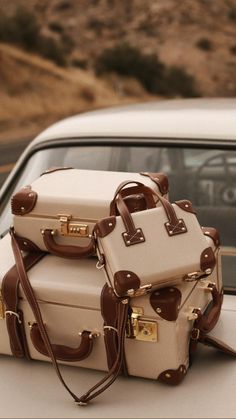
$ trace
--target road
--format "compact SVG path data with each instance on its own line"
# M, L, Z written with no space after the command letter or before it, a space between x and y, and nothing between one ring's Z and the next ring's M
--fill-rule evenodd
M13 142L0 144L0 187L7 176L8 174L14 166L14 165L18 158L29 142L29 140L20 140L22 141L17 141Z

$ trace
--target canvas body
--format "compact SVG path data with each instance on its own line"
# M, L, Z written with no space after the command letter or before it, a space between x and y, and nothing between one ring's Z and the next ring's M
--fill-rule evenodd
M18 235L31 241L42 250L47 250L42 235L42 231L49 229L54 232L56 242L60 245L88 246L94 225L98 219L109 216L110 212L110 204L114 196L116 190L120 183L131 180L140 182L152 188L166 197L168 190L168 181L165 175L161 174L152 174L149 176L137 173L115 172L80 170L67 168L53 169L48 171L30 185L20 190L12 199L12 211L14 215L13 220L15 230ZM140 196L137 196L135 201L139 210L139 200Z
M166 224L168 220L162 206L131 214L137 232L142 231L141 241L137 240L134 244L128 246L124 239L126 234L125 226L121 216L107 218L98 222L95 228L95 232L97 236L97 250L100 263L98 267L103 268L109 285L113 287L117 295L121 296L128 295L137 295L151 288L164 286L168 284L177 284L184 280L198 277L211 273L215 263L214 253L201 228L189 201L180 201L172 205L179 221L185 225L184 230L172 235L167 233Z
M189 365L189 339L194 320L193 310L200 307L203 312L210 302L212 298L208 288L209 281L214 282L219 290L222 286L221 279L220 260L217 255L218 263L210 276L204 280L183 283L177 286L165 288L140 297L131 298L132 314L129 319L129 325L125 342L125 352L128 375L150 378L175 383L183 379ZM86 330L100 334L95 340L91 354L85 359L79 362L69 363L72 365L99 370L108 370L107 348L104 342L104 320L101 314L100 302L101 294L105 281L103 273L95 268L96 261L94 258L79 260L69 260L56 257L52 255L47 255L30 270L28 275L38 301L46 327L52 343L74 347L78 346L80 339L79 332ZM20 299L19 308L23 311L26 336L31 359L49 361L49 358L37 351L31 341L29 324L33 325L35 318L20 288ZM0 286L7 271L15 264L8 235L0 243ZM4 307L1 301L0 336L0 354L12 355L6 323L6 313L4 316ZM212 239L208 238L209 244Z

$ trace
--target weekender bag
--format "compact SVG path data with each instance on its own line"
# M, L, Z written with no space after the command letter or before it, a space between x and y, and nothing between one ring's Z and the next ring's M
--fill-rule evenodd
M98 220L109 215L110 203L118 185L130 178L143 182L164 196L168 193L168 179L163 173L132 173L80 170L69 168L55 168L47 171L30 185L23 188L12 197L12 208L14 228L19 238L19 243L22 249L27 251L35 249L35 245L40 249L58 256L74 258L88 256L94 253L94 244L92 238L92 233L94 225ZM123 189L123 196L131 212L145 209L148 205L154 206L152 197L139 193L134 196L131 188Z
M2 293L2 309L0 323L0 353L48 361L51 359L60 379L75 401L82 405L94 398L110 385L122 370L123 374L154 379L164 383L177 384L183 380L189 367L189 344L193 353L199 337L203 338L210 332L217 322L220 312L222 300L222 289L220 265L218 263L209 278L195 282L188 282L172 287L167 287L144 296L122 300L116 297L111 288L105 283L103 274L95 269L95 262L92 258L72 261L36 252L25 255L22 260L13 234L12 240L17 266L15 266L9 235L0 241L1 256L0 273L0 281ZM71 392L60 373L58 361L88 368L109 371L104 379L80 397ZM214 249L214 244L208 235L207 241ZM201 323L196 323L199 318Z
M143 189L143 195L152 193L158 200L159 206L131 214L122 196L123 184L118 189L113 201L116 205L119 215L114 214L109 217L99 220L95 227L94 231L97 242L97 251L99 260L98 267L104 269L109 284L118 296L129 296L140 295L155 287L162 287L168 284L177 284L184 280L194 280L211 274L215 264L215 258L213 250L207 241L200 226L191 202L186 200L178 201L172 204L163 197L138 182L129 182L137 185L137 190Z

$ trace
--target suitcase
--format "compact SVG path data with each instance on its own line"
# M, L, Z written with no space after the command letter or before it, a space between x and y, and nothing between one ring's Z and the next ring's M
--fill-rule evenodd
M54 168L47 171L30 185L23 188L12 197L12 205L13 221L16 234L24 239L18 241L24 250L30 250L36 246L42 250L64 257L85 257L94 252L94 246L91 238L94 225L98 219L108 216L110 211L110 204L116 189L119 184L130 179L144 183L166 197L168 190L168 179L163 173L132 173L80 170L69 168ZM140 193L133 197L132 188L124 189L124 198L131 211L136 211L146 208L146 201Z
M119 215L115 215L99 220L95 226L94 231L97 243L98 267L104 270L108 283L114 290L117 296L130 296L141 295L151 289L162 287L171 283L176 284L184 280L196 279L211 274L215 264L214 253L202 231L193 208L191 202L186 200L177 201L172 204L163 197L159 196L159 206L131 214L121 194L122 186L116 195L115 200Z
M116 337L117 329L117 298L105 282L103 273L95 268L96 258L77 260L62 259L50 254L36 258L39 253L32 253L25 256L25 265L29 267L28 275L40 308L45 325L58 361L65 364L105 371L111 370L115 362L118 350ZM219 316L222 297L222 289L220 259L218 255L218 248L208 234L207 240L216 253L217 264L211 275L206 279L190 282L186 282L174 287L167 287L140 297L131 298L126 328L125 347L125 358L122 365L123 372L133 376L148 378L171 384L178 384L184 379L189 365L189 342L193 324L197 317L196 309L204 312L211 303ZM0 241L0 285L1 289L0 332L0 353L21 357L26 356L31 359L49 361L50 359L34 315L20 286L18 302L13 304L18 276L14 266L14 261L9 235ZM29 255L32 260L26 260Z

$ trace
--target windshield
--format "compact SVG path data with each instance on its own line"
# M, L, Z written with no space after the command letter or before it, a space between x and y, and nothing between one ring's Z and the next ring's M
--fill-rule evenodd
M50 148L38 151L30 157L1 209L0 218L0 231L1 235L11 224L10 202L10 195L21 187L31 183L35 179L44 171L53 166L70 166L81 169L122 171L137 172L143 171L158 172L162 171L168 175L170 186L170 200L189 199L197 211L199 221L202 226L214 227L219 230L224 251L223 264L223 277L225 285L232 288L236 286L236 252L235 248L236 238L235 222L236 218L236 151L209 148L161 146L101 146L80 146L75 146Z

